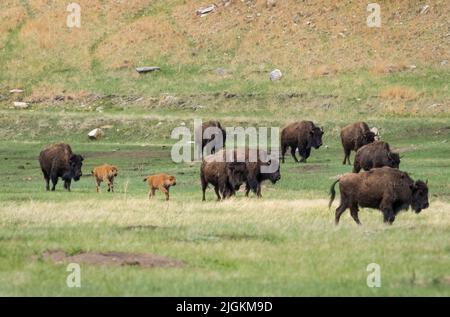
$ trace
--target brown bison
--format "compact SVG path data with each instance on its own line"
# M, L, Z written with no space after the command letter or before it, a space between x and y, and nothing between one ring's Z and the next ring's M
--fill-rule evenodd
M381 167L386 166L394 168L399 168L400 162L400 157L398 153L392 152L388 143L380 141L375 141L375 142L365 145L358 150L355 157L353 171L354 173L358 173L362 169L367 171L373 168L377 168Z
M237 162L235 159L226 161L226 151L222 150L214 154L205 157L201 164L200 173L201 183L203 195L202 200L206 201L205 193L209 183L213 185L218 200L220 200L228 197L234 195L236 189L237 189L246 181L246 166L245 162Z
M310 155L312 148L318 149L322 144L322 137L324 133L322 128L315 126L313 122L309 121L300 121L291 124L284 128L281 133L281 140L282 162L284 163L285 154L289 146L291 149L291 154L295 161L299 162L296 156L296 149L298 148L301 158L300 162L305 162Z
M281 177L279 160L274 161L267 157L267 153L263 151L254 150L250 150L246 149L246 192L247 198L251 189L258 197L262 197L261 192L261 183L268 180L274 185ZM252 162L250 161L252 153L253 152L254 157L257 157L257 162ZM271 164L276 164L274 169L270 170L269 168Z
M214 186L218 200L233 196L242 184L246 183L246 195L247 197L251 189L258 197L261 197L261 183L266 180L270 180L272 183L276 183L280 178L279 162L270 160L266 152L246 148L248 149L226 150L222 150L213 155L206 157L201 166L201 179L203 194L203 200L205 200L205 191L209 182Z
M46 183L46 189L49 190L49 183L51 179L53 185L51 189L53 192L60 176L64 181L64 188L70 192L70 188L72 179L78 181L82 175L82 163L84 159L81 155L73 154L71 147L67 144L59 143L48 146L40 152L39 159L40 166Z
M107 184L109 193L110 191L114 192L114 178L117 177L118 173L118 168L115 166L107 164L104 164L104 165L96 167L91 171L91 173L95 179L96 187L96 191L99 192L99 190L101 182L105 182Z
M171 186L175 186L176 184L176 178L173 176L163 173L159 173L161 174L151 175L148 176L142 181L147 182L149 190L148 195L149 199L151 199L155 196L155 192L157 189L163 193L164 193L167 201L169 200L169 191Z
M211 146L214 145L211 149L209 154L213 154L217 151L224 147L226 140L226 133L225 129L223 129L219 121L214 121L210 120L212 121L203 122L201 128L201 149L203 150L206 145L211 142ZM222 137L222 142L219 141L221 140L216 140L216 135L214 129L210 129L210 131L206 131L212 134L210 135L212 136L205 136L205 131L209 128L217 128L218 130L217 132L221 131ZM200 129L195 132L200 133ZM219 142L216 145L215 142ZM197 145L200 146L200 144Z
M392 224L397 214L402 210L407 210L410 206L417 213L429 207L428 196L428 188L427 183L419 180L415 182L411 179L407 173L390 167L374 168L367 172L346 174L333 183L330 189L330 199L329 206L330 208L336 194L334 186L338 183L341 195L340 204L335 213L335 221L338 225L341 214L348 208L352 217L357 224L361 224L358 217L358 207L363 207L378 209L383 213L385 223Z
M363 146L370 143L374 142L375 138L375 134L369 129L368 125L364 122L356 122L358 123L351 124L343 128L342 129L340 134L342 143L344 150L344 155L345 153L343 164L351 165L350 160L350 155L351 151L356 151Z

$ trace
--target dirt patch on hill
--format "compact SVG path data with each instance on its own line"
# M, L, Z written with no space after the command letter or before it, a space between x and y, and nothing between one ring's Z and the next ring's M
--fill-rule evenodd
M73 255L67 255L64 251L58 250L51 251L45 251L42 256L46 260L50 260L57 264L70 263L81 263L99 265L133 266L137 266L146 268L161 267L181 267L184 265L181 261L158 255L152 254L140 254L121 252L107 252L103 253L91 252L83 252Z

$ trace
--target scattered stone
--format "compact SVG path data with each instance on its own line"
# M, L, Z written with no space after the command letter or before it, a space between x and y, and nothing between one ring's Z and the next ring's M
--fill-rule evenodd
M409 69L415 69L418 67L415 65L409 65L409 67L408 65Z
M224 76L228 74L228 70L227 70L224 68L217 68L215 71L216 74L222 76Z
M136 70L138 73L145 73L150 72L159 71L161 68L157 66L152 66L150 67L137 67Z
M420 12L418 13L422 14L427 13L429 8L429 5L421 5L420 8Z
M237 96L238 95L234 93L224 92L224 97L228 99L233 98Z
M273 70L270 74L270 80L272 81L276 81L281 79L283 75L281 71L278 69Z
M105 109L101 106L100 106L95 109L96 111L97 112L101 112L99 113L103 112L103 109Z
M25 109L29 108L29 105L25 102L14 102L14 107L18 109Z
M210 13L215 11L216 7L216 5L214 4L210 4L210 5L206 7L202 7L196 10L196 14L200 16L201 17L203 17L209 14Z
M45 260L50 260L57 264L76 263L80 263L98 265L134 266L145 267L143 268L164 267L179 267L183 266L183 262L181 261L158 255L152 254L141 254L122 252L106 252L102 253L92 252L83 252L70 256L65 254L65 252L60 250L54 251L45 251L42 255Z
M99 128L101 129L109 129L113 128L113 125L104 125Z
M21 89L13 89L9 91L11 92L9 93L22 93L25 91Z
M441 64L441 66L447 65L448 64L448 60L442 60L440 64Z
M98 140L103 136L103 132L100 128L96 128L89 132L88 135L89 139L94 140Z
M54 100L57 101L64 101L65 100L65 96L61 95L58 95L54 97Z
M278 1L275 0L267 0L266 3L267 8L271 9L272 8L276 6L276 2Z

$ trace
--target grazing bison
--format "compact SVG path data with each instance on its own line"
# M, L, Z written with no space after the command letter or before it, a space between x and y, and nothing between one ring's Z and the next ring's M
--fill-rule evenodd
M277 164L275 167L271 166L272 161L268 158L266 152L245 148L247 149L227 150L222 150L213 155L206 157L201 166L201 179L203 194L203 200L205 200L205 192L208 184L211 183L214 187L218 200L227 198L233 196L242 184L246 183L246 197L251 189L258 197L261 197L261 183L266 180L270 180L272 183L276 183L280 178L279 162L272 162Z
M341 133L341 139L345 154L343 164L351 165L350 160L350 155L351 151L356 151L363 146L370 143L374 142L375 134L371 132L368 126L365 122L358 122L342 128Z
M149 199L152 199L155 195L156 188L160 191L165 194L167 202L169 199L169 190L171 186L175 186L176 184L176 178L173 176L163 173L159 173L161 174L151 175L148 176L142 181L147 182L149 190L148 195Z
M375 141L375 142L365 145L358 150L355 157L354 164L353 172L358 173L362 169L367 171L373 168L377 168L381 167L386 166L394 168L399 168L400 162L400 158L399 154L391 151L388 143L380 141Z
M237 162L234 157L233 160L226 160L226 150L222 150L214 154L205 157L201 164L200 175L203 195L202 200L205 201L205 194L208 183L213 185L218 200L220 200L228 197L234 195L236 189L238 189L246 180L246 166L245 162ZM233 151L231 155L236 155Z
M109 193L110 191L114 192L114 178L117 177L118 173L118 168L115 166L107 164L104 164L104 165L96 167L90 172L94 176L96 184L96 191L99 192L99 190L101 182L105 182L107 184Z
M82 155L73 154L71 148L68 144L58 143L49 146L40 152L39 159L40 166L46 183L46 189L49 190L49 183L51 179L53 185L51 189L53 192L60 176L64 181L64 188L69 191L72 179L78 181L82 175L82 171L81 171L83 159Z
M330 208L336 194L334 187L338 182L341 195L340 204L335 213L335 221L338 225L340 217L345 210L349 208L352 217L358 225L360 223L358 216L359 207L363 207L379 209L383 214L385 223L392 224L397 214L402 210L407 210L410 206L417 213L429 206L428 197L428 188L427 183L419 180L415 182L411 179L407 173L388 167L382 167L373 169L367 172L346 174L333 183L330 189L330 199L329 206Z
M248 196L251 189L258 197L262 197L261 192L261 183L266 180L270 180L273 185L281 178L280 170L280 166L278 158L276 162L268 159L266 152L256 150L250 150L246 149L246 172L246 196ZM272 171L267 171L262 168L264 167L268 168L272 164L277 164L276 168ZM251 155L251 151L258 158L256 162L250 162Z
M215 141L216 135L212 132L216 132L212 129L211 130L213 131L208 131L213 134L209 137L205 136L205 131L209 128L216 128L221 131L222 137L222 143L220 144L214 144L215 146L211 148L211 153L207 153L209 154L213 154L218 150L219 150L224 147L226 140L226 133L225 129L223 129L219 121L206 121L208 122L203 122L201 128L201 149L203 150L206 145L211 142ZM200 129L196 132L200 134ZM218 139L216 142L220 142Z
M313 122L309 121L300 121L291 124L284 128L281 133L281 139L282 161L284 164L284 157L286 152L289 146L291 149L291 154L295 161L299 162L296 156L296 149L298 148L301 158L300 162L305 162L310 155L312 147L316 149L320 148L322 142L323 128L316 127Z

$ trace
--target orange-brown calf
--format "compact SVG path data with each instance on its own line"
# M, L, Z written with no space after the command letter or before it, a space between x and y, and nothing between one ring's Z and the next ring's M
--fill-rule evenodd
M96 167L91 172L95 179L96 185L96 191L99 192L99 188L102 181L106 183L108 187L108 192L112 191L113 193L114 191L114 179L118 174L118 168L115 166L107 164L104 164L104 165Z
M169 190L170 186L175 186L176 184L176 178L173 176L164 173L160 173L162 174L151 175L144 178L144 182L147 182L149 189L149 191L148 196L150 200L155 194L156 189L160 190L161 192L165 194L166 198L166 200L169 200Z

